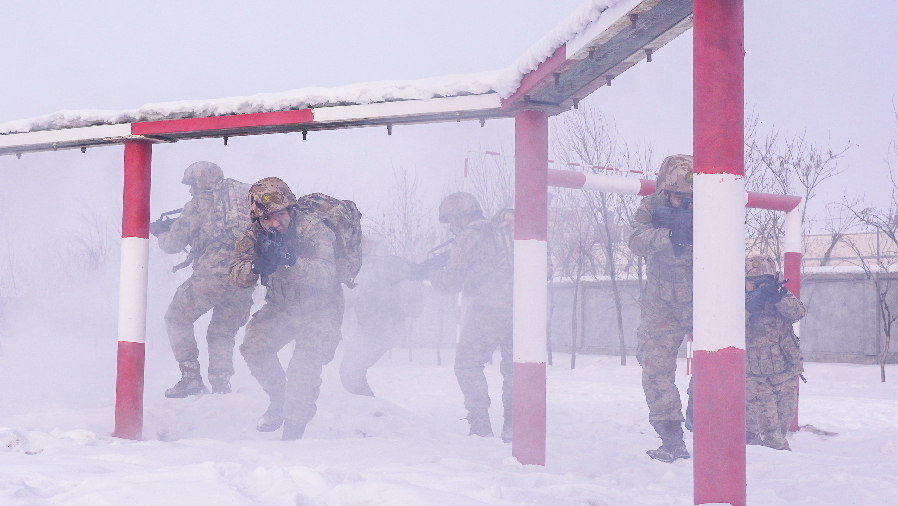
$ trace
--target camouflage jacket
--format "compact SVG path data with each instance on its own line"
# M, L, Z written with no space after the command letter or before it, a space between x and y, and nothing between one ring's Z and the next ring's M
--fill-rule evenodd
M463 290L473 305L506 308L512 308L513 278L513 252L505 251L506 247L495 237L492 221L485 219L478 219L470 223L456 236L450 252L448 263L443 269L432 274L431 280L436 288L446 291L456 291Z
M665 196L661 194L654 194L643 198L630 223L631 231L628 244L631 251L636 255L646 257L647 289L666 302L677 303L691 303L692 299L693 267L692 246L687 246L684 252L678 257L674 254L668 228L653 228L652 223L652 213L656 206L664 205Z
M342 313L342 291L336 277L336 265L333 244L335 238L334 234L317 215L298 213L286 235L287 246L296 259L294 266L280 266L267 278L266 302L284 306L289 310L310 311L327 310L338 304ZM256 256L256 242L264 231L259 222L253 222L243 237L236 242L234 260L230 265L230 277L233 283L243 288L255 285L259 278L258 274L252 272L252 264Z
M169 231L158 235L159 246L166 253L175 254L190 246L188 261L192 263L194 275L201 276L227 276L233 255L233 245L223 240L219 224L214 215L212 191L197 194L185 204L178 218L173 222Z
M754 376L770 376L775 384L793 378L803 370L803 360L800 352L799 341L793 331L792 324L806 315L806 310L800 300L788 292L778 303L767 302L763 310L755 313L746 313L746 374Z

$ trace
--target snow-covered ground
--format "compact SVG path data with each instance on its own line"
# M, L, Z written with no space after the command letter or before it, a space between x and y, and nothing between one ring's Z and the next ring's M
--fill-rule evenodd
M511 446L496 438L468 437L461 396L452 371L452 350L443 350L443 365L437 365L434 349L415 348L410 362L408 349L396 349L372 368L368 377L378 398L352 396L343 391L336 372L341 355L325 369L318 413L299 442L280 442L278 433L259 434L254 426L267 400L237 354L233 394L166 400L162 392L177 380L178 372L162 330L161 317L177 279L150 292L148 331L144 441L113 439L116 336L115 274L110 274L71 290L6 304L6 320L0 338L0 505L204 505L208 504L329 505L692 505L692 460L666 464L651 460L644 452L660 444L649 425L640 383L640 370L632 356L622 368L617 357L579 356L576 370L569 370L570 356L555 354L555 365L548 367L547 466L524 466L511 456ZM790 453L754 446L747 448L748 498L750 505L898 505L898 367L888 366L889 382L880 383L878 366L808 363L805 374L809 382L802 386L800 423L817 428L792 435ZM486 367L494 401L499 398L498 353L494 364ZM501 429L501 406L492 406L494 431ZM688 380L682 362L678 379L683 393Z

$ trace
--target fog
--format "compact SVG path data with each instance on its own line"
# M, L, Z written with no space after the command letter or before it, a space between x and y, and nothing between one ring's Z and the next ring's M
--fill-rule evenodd
M132 109L148 103L215 98L392 79L412 79L505 68L582 2L578 0L538 1L461 0L454 2L289 2L238 4L165 0L137 7L129 3L14 1L4 3L3 64L0 70L0 124L70 109ZM118 309L118 271L121 222L123 149L119 146L0 157L0 426L29 427L46 435L60 422L68 430L87 427L102 439L112 428ZM898 2L746 1L746 110L757 113L764 127L836 148L853 143L840 165L845 172L822 185L815 212L847 193L881 206L887 204L888 146L897 136L898 61L888 51L898 45ZM219 163L227 176L249 183L271 175L282 177L298 195L316 191L355 201L368 220L384 215L396 195L394 172L403 169L419 178L422 208L435 212L440 197L459 188L468 150L513 151L513 120L423 125L357 129L290 134L185 141L153 145L151 217L182 206L189 199L188 188L180 183L184 168L197 159ZM687 32L583 102L601 110L632 146L651 146L656 163L670 153L692 153L692 31ZM239 408L250 412L218 423L219 430L199 434L176 422L179 410L161 401L162 392L179 378L169 349L162 316L176 288L189 272L170 272L181 256L163 254L151 237L147 327L147 386L149 439L177 439L182 435L231 442L245 438L265 400L237 353L235 383ZM465 430L453 410L428 411L431 407L462 402L447 367L437 379L427 375L428 395L451 397L442 404L427 396L402 398L405 411L379 405L418 436L418 416L448 432ZM805 447L820 454L804 460L760 460L783 467L812 463L823 477L829 448L804 434ZM651 445L639 406L629 404L616 413L638 427L626 430L627 441ZM434 374L416 361L409 371L380 372L386 399L401 394L405 374ZM880 419L873 447L894 448L894 427ZM837 426L854 427L865 420L827 415L825 398L814 413ZM323 414L336 417L350 401L327 385L332 396ZM650 494L662 505L667 494L688 494L688 484L668 484ZM569 458L549 479L561 483L584 462ZM463 460L483 449L447 437L438 446L464 448ZM192 405L197 419L223 408L206 399ZM509 453L508 446L490 445L487 469ZM515 467L501 476L518 483L534 478ZM558 406L558 417L589 431L565 406ZM206 364L203 333L208 316L197 323L202 363ZM592 375L606 377L611 364L597 359ZM640 462L636 477L656 476L660 471ZM614 377L605 382L613 389L639 379ZM357 429L350 422L342 434L313 429L336 439ZM370 423L373 415L356 407L349 413ZM676 479L691 480L686 464L674 470ZM453 466L440 461L433 483ZM804 484L808 495L825 483L823 479ZM603 420L605 430L617 430L624 422ZM825 369L820 373L837 379L843 369ZM392 437L407 430L392 428L379 433ZM576 490L590 480L575 473ZM588 464L593 477L608 470ZM575 390L586 380L568 377ZM475 490L481 483L474 477L465 486ZM634 478L623 473L615 478L626 484ZM859 455L867 446L846 449ZM895 405L882 400L875 409ZM611 460L628 459L633 450Z

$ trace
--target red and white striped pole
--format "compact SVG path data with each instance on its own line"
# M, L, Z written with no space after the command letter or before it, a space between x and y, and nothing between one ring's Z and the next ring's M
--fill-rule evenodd
M138 440L142 439L147 287L148 277L147 271L149 248L148 233L150 213L150 188L152 143L144 141L126 141L124 152L124 179L118 337L115 421L114 437Z
M512 454L523 464L545 465L546 435L546 373L547 351L546 345L547 301L547 254L548 115L544 111L528 110L516 113L515 120L515 201L513 331L513 431Z
M794 296L800 300L801 255L801 214L800 205L787 212L784 225L785 230L784 247L784 278L788 280L786 286ZM798 402L796 402L796 413L788 429L792 432L799 431L798 412ZM793 324L795 334L800 337L800 321ZM800 381L796 380L800 390Z
M742 506L746 504L744 285L744 72L744 12L742 0L694 0L694 209L694 365L694 504L721 503Z

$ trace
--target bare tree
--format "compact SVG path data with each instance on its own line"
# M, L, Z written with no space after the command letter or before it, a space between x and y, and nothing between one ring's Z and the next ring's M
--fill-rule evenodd
M898 182L895 178L893 163L891 159L886 159L891 187L890 200L885 208L870 206L861 208L859 201L845 201L842 207L852 213L853 217L869 230L876 233L877 247L873 262L868 261L859 245L850 239L848 243L860 261L865 273L873 282L877 291L878 307L885 337L885 342L880 359L881 381L885 383L885 364L890 347L892 327L898 318L898 309L893 306L888 296L893 284L898 282L892 274L898 267L898 260L892 255L883 255L878 244L880 236L886 237L893 249L898 250ZM889 147L890 158L898 160L898 136L895 136ZM898 110L893 108L897 124L898 122Z
M387 207L382 213L380 219L371 219L367 224L367 238L370 249L378 249L408 259L423 259L427 251L437 242L441 232L434 219L436 212L434 208L423 204L426 200L416 173L411 173L405 168L393 168L394 190Z
M458 190L466 189L469 193L473 194L481 205L485 216L490 217L502 209L509 209L514 208L514 158L501 154L505 148L500 143L498 151L492 151L487 149L469 152L466 161L466 176L467 182L461 181Z
M577 340L579 335L580 301L581 283L584 277L590 274L594 275L597 267L597 260L595 254L595 223L586 215L583 193L567 190L560 190L554 194L556 205L553 206L549 239L552 243L555 262L562 276L570 278L573 284L573 299L571 311L571 369L576 368Z
M886 381L885 366L890 347L893 325L898 319L898 308L894 307L889 295L893 286L898 280L888 274L894 273L897 265L894 257L887 255L876 254L871 257L864 254L866 248L862 245L858 244L856 238L848 237L844 240L854 252L858 259L868 279L873 282L877 293L878 312L882 325L885 341L880 358L881 383ZM858 217L870 228L887 235L886 230L880 230L874 223L882 217L882 215L877 216L868 208L858 213ZM890 238L894 237L895 225L888 224L892 234Z
M801 207L801 223L803 236L808 236L813 218L808 214L809 204L816 197L822 183L842 172L838 162L853 145L849 141L841 148L824 147L807 139L806 132L792 137L782 135L774 126L765 136L760 133L760 120L756 114L750 114L745 121L745 166L746 188L751 191L788 195L796 195L802 198ZM747 246L748 251L772 255L779 263L782 258L782 246L779 239L784 233L784 215L776 211L749 209L746 215L746 223L749 239Z
M621 140L616 130L596 107L582 107L563 116L560 125L556 130L556 150L566 163L589 167L590 172L599 172L598 167L611 167L622 169L644 170L651 166L651 148L641 152L632 153L625 142ZM622 243L628 220L634 211L637 201L634 197L614 193L598 192L586 192L580 197L582 206L581 219L587 221L595 242L590 248L597 246L602 259L603 274L609 277L615 305L615 312L620 349L621 365L626 365L626 349L623 322L623 305L621 289L618 283L621 273L617 267L624 258L625 271L638 262ZM573 240L576 245L579 235L558 238L563 242ZM598 261L599 255L592 253L593 257Z

